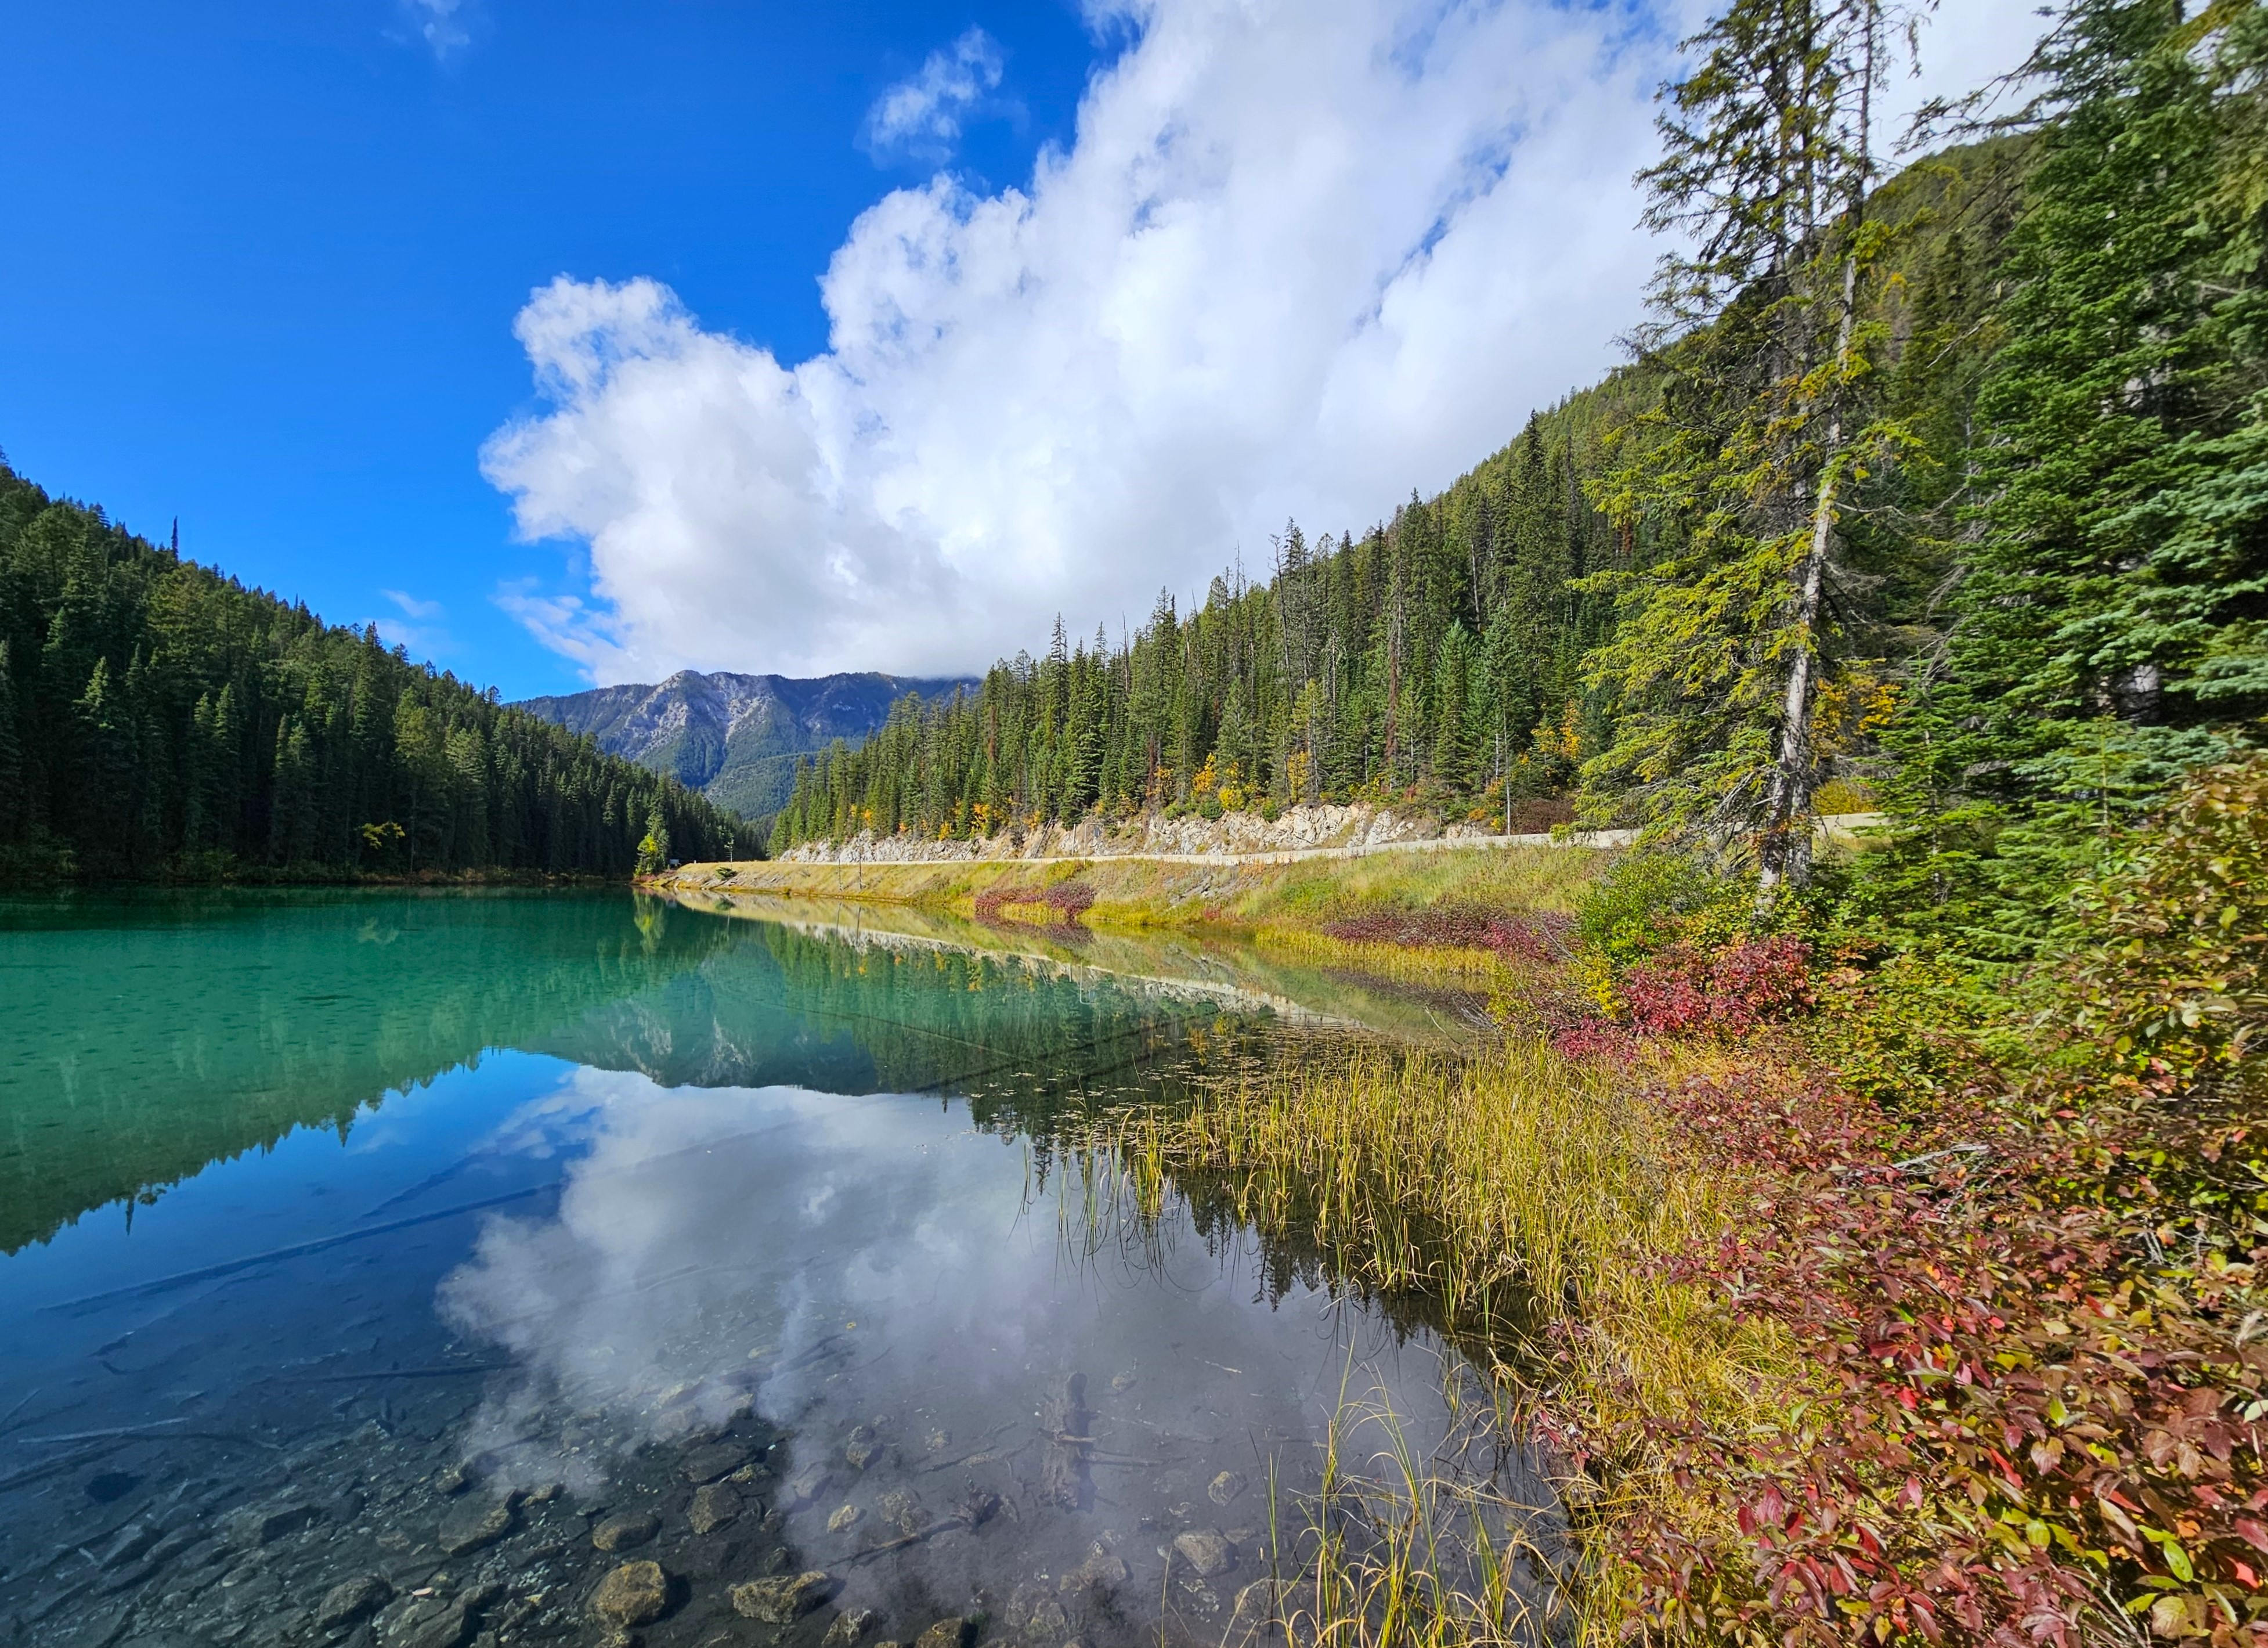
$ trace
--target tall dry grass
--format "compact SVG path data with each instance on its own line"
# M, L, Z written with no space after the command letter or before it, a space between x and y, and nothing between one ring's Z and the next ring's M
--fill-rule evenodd
M1179 1114L1147 1113L1124 1120L1120 1143L1140 1195L1153 1205L1169 1184L1198 1181L1262 1230L1318 1245L1336 1269L1385 1294L1432 1299L1454 1335L1496 1373L1518 1423L1525 1406L1562 1393L1589 1422L1584 1445L1605 1467L1557 1484L1579 1531L1579 1557L1569 1580L1580 1636L1604 1643L1624 1616L1613 1532L1622 1517L1638 1510L1710 1520L1722 1512L1646 1448L1650 1419L1665 1418L1739 1430L1762 1403L1778 1406L1799 1396L1802 1375L1769 1328L1734 1323L1697 1289L1666 1278L1657 1260L1723 1230L1736 1213L1737 1189L1675 1157L1631 1072L1567 1060L1539 1042L1517 1042L1469 1063L1362 1046L1260 1077ZM1440 1574L1439 1492L1415 1478L1397 1502L1369 1518L1374 1526L1407 1526L1410 1538L1367 1544L1360 1562L1319 1534L1300 1588L1315 1605L1284 1614L1298 1648L1438 1648L1499 1640L1505 1609L1450 1586ZM1454 1596L1458 1606L1413 1610L1407 1599ZM1476 1555L1469 1538L1456 1547L1462 1564Z
M1417 1446L1402 1417L1386 1402L1344 1390L1326 1438L1319 1486L1311 1493L1289 1498L1270 1484L1270 1578L1240 1595L1226 1648L1282 1637L1296 1644L1394 1644L1397 1648L1523 1648L1563 1638L1567 1600L1557 1578L1565 1558L1546 1507L1513 1500L1486 1476L1456 1469Z
M1412 947L1378 942L1343 939L1302 928L1266 926L1253 934L1254 947L1272 958L1314 967L1339 969L1367 977L1435 988L1491 991L1504 987L1507 970L1495 951L1477 948Z

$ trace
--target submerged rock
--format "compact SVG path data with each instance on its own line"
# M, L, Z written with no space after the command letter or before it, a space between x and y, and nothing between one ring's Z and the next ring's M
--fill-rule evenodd
M1096 1548L1076 1568L1063 1576L1058 1583L1058 1590L1066 1594L1083 1589L1103 1589L1127 1582L1130 1571L1123 1560L1101 1548Z
M499 1593L495 1585L482 1585L457 1595L437 1594L401 1599L381 1617L379 1637L387 1648L461 1648L474 1636L479 1611Z
M712 1482L742 1467L748 1460L748 1450L736 1442L718 1442L690 1449L684 1457L681 1469L686 1481L697 1484Z
M622 1563L606 1575L592 1596L591 1607L601 1619L619 1626L635 1626L655 1621L667 1609L669 1579L659 1563L648 1560Z
M932 1624L916 1638L914 1648L971 1648L976 1634L976 1620L972 1616L952 1616Z
M1279 1600L1276 1582L1262 1578L1247 1585L1236 1595L1233 1621L1254 1629L1271 1630L1278 1624Z
M809 1465L789 1479L784 1486L783 1500L784 1508L790 1510L799 1509L816 1500L832 1481L832 1471L824 1462Z
M517 1495L501 1500L469 1503L453 1509L441 1521L438 1540L445 1554L453 1556L463 1555L493 1543L512 1530Z
M248 1509L234 1515L227 1526L235 1543L254 1548L261 1547L309 1526L324 1518L323 1507L312 1501L291 1499Z
M409 1599L386 1617L379 1638L388 1648L460 1648L472 1633L473 1623L468 1613L452 1599L435 1596Z
M1027 1641L1036 1644L1057 1644L1063 1641L1069 1629L1069 1617L1061 1604L1052 1600L1042 1600L1033 1606L1024 1623L1021 1634Z
M883 1494L877 1504L880 1517L902 1535L913 1536L926 1530L931 1521L930 1513L923 1507L911 1491L903 1488L895 1488Z
M618 1513L604 1519L593 1527L591 1536L593 1545L600 1551L612 1552L633 1548L652 1540L660 1530L660 1519L652 1511L642 1511Z
M1235 1471L1224 1470L1212 1479L1207 1488L1207 1497L1217 1505L1226 1506L1241 1495L1247 1487L1246 1479Z
M860 1607L849 1610L839 1615L829 1626L823 1638L822 1648L853 1648L879 1622L879 1615L873 1609Z
M688 1514L688 1525L696 1534L705 1535L735 1520L742 1512L744 1503L739 1491L728 1483L718 1482L703 1486L695 1492Z
M820 1605L832 1587L831 1577L823 1570L809 1570L793 1576L749 1581L731 1588L730 1600L734 1611L746 1618L777 1625L787 1624Z
M1193 1529L1177 1535L1173 1542L1173 1551L1200 1577L1210 1578L1226 1571L1234 1563L1234 1549L1226 1538L1214 1529Z
M844 1455L847 1461L854 1469L864 1470L880 1451L880 1438L873 1426L862 1423L853 1427L846 1438Z
M1184 1600L1177 1606L1205 1618L1211 1618L1219 1613L1222 1604L1219 1594L1201 1578L1185 1578L1178 1581L1178 1587L1183 1594Z
M845 1530L856 1524L860 1519L862 1513L858 1506L846 1503L830 1515L826 1525L829 1533L838 1533Z
M356 1621L384 1607L394 1596L394 1587L381 1575L365 1574L342 1581L328 1591L317 1608L315 1617L318 1627L326 1630Z
M157 1544L161 1535L161 1529L154 1523L133 1522L121 1529L98 1559L99 1565L107 1570L136 1560Z

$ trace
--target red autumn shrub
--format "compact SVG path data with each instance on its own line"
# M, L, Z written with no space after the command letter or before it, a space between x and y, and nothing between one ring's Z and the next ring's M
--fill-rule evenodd
M1092 887L1079 881L1073 880L1054 883L1040 896L1040 901L1053 908L1064 922L1075 921L1094 904L1096 896Z
M2162 1642L2268 1648L2268 1169L2259 1050L2268 1029L2268 757L2193 776L2134 861L2095 892L2094 942L2023 981L1992 1039L1950 962L1904 959L1868 981L1845 977L1830 1013L1882 1019L1841 1038L1842 1064L1871 1078L1809 1077L1768 1063L1654 1091L1672 1154L1727 1187L1723 1230L1685 1251L1636 1262L1697 1290L1724 1313L1784 1334L1792 1383L1736 1419L1653 1408L1634 1421L1636 1388L1603 1387L1596 1410L1571 1379L1543 1423L1573 1468L1612 1476L1634 1455L1648 1456L1725 1513L1718 1519L1632 1495L1610 1513L1629 1641L1987 1644L2018 1648ZM1812 1004L1801 946L1785 941L1654 950L1623 981L1634 1030L1733 1031ZM1584 1366L1626 1379L1610 1324L1566 1321L1555 1336ZM1917 1080L1915 1040L1936 1032L1962 1042L1950 1060L1928 1047Z
M1627 1062L1637 1053L1637 1040L1629 1029L1594 1016L1585 1016L1550 1028L1548 1040L1556 1051L1567 1057L1580 1059L1601 1058Z
M1810 1006L1813 999L1808 974L1808 946L1787 935L1731 944L1709 956L1685 943L1672 944L1629 971L1620 988L1632 1026L1648 1036L1675 1036L1707 1032L1738 1036L1764 1023L1786 1018Z
M1094 888L1075 879L1037 888L996 884L977 892L973 901L977 920L992 922L1004 919L1004 910L1009 905L1044 907L1051 911L1057 923L1073 924L1096 902Z
M1809 1008L1814 1002L1808 975L1809 946L1801 941L1784 935L1749 941L1719 950L1712 966L1711 992L1717 1029L1739 1033L1764 1022L1785 1019Z
M1621 997L1632 1025L1642 1033L1655 1036L1676 1036L1700 1032L1712 1027L1708 959L1690 946L1680 943L1667 947L1649 960L1631 969L1622 982Z
M2080 1186L2146 1142L2141 1135L2049 1132L2006 1102L1958 1101L1918 1129L1845 1090L1766 1068L1656 1092L1679 1153L1746 1190L1721 1238L1666 1260L1665 1275L1700 1287L1734 1316L1774 1323L1822 1388L1786 1412L1765 1407L1729 1430L1673 1412L1646 1420L1646 1444L1687 1486L1706 1489L1731 1514L1730 1527L1710 1528L1638 1506L1618 1521L1615 1543L1637 1584L1635 1635L1823 1645L1862 1640L2080 1644L2118 1640L2125 1630L2232 1647L2268 1642L2268 1493L2260 1463L2268 1438L2268 1341L2247 1336L2242 1299L2225 1303L2180 1253L2137 1251L2125 1221L2101 1199L2043 1198L2043 1186ZM1561 1411L1546 1426L1578 1468L1604 1427L1592 1415ZM1561 1330L1567 1344L1594 1330L1576 1323ZM2247 1279L2264 1253L2240 1256Z

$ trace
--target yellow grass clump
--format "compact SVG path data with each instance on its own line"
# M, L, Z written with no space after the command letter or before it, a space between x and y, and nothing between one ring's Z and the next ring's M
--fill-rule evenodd
M1502 984L1507 970L1495 952L1481 948L1416 947L1374 942L1340 939L1308 929L1262 927L1254 935L1255 946L1264 955L1305 965L1341 970L1424 987L1487 990Z

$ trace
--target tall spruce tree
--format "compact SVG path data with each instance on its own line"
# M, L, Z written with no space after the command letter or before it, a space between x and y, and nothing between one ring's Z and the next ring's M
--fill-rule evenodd
M1873 102L1884 69L1882 0L1736 0L1688 43L1699 65L1665 92L1664 159L1645 174L1650 226L1690 237L1692 249L1664 258L1655 285L1648 356L1660 385L1655 407L1621 432L1621 462L1596 488L1611 516L1652 551L1646 565L1600 575L1590 586L1618 598L1620 627L1588 662L1589 679L1616 697L1616 735L1586 770L1594 796L1680 826L1702 825L1721 842L1752 845L1765 902L1781 883L1806 879L1819 763L1814 732L1821 691L1834 667L1825 601L1837 562L1838 513L1853 476L1901 444L1896 426L1866 422L1854 394L1879 329L1861 321L1859 286L1882 241L1866 215L1874 176Z
M21 840L27 821L26 783L22 746L18 724L18 706L9 639L0 636L0 848Z

